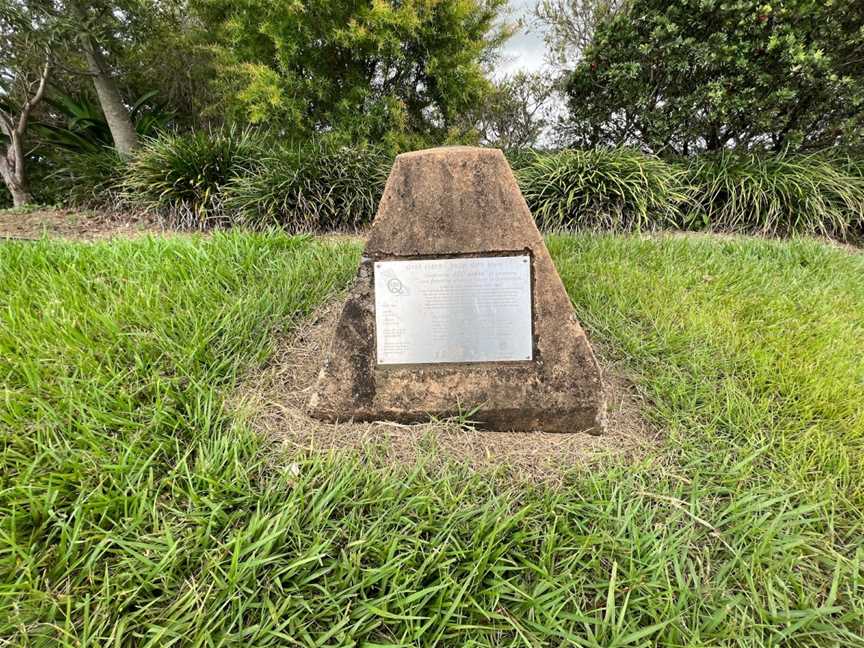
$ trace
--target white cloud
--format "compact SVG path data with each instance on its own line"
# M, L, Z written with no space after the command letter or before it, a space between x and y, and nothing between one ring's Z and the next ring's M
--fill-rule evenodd
M542 69L545 65L546 48L541 27L537 25L533 19L533 12L538 0L510 0L511 12L509 19L513 21L523 19L523 26L503 46L501 64L495 72L495 77L519 71L536 71Z

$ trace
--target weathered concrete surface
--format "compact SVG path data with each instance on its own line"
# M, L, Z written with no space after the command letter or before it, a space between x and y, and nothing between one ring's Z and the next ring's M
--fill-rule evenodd
M498 150L451 146L399 155L390 174L354 285L349 294L309 407L313 416L327 420L390 420L409 422L428 420L430 414L441 417L482 406L472 418L490 429L601 433L605 410L600 369L542 239L503 154ZM373 265L375 261L411 257L449 257L493 255L511 252L532 255L534 360L530 362L490 363L379 367L376 363Z

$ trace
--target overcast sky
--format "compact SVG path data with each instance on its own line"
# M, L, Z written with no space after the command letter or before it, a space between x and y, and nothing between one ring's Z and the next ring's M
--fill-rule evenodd
M543 68L545 49L545 44L539 28L532 19L533 13L537 0L510 0L511 12L511 20L515 20L521 17L525 19L525 27L513 35L505 44L503 48L504 59L498 73L507 74L518 70L533 71Z

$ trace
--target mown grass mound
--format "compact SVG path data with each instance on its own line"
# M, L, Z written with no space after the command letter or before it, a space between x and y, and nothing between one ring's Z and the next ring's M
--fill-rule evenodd
M666 446L645 463L570 474L559 487L515 484L498 475L437 468L389 469L355 458L278 453L225 407L239 374L268 357L273 337L350 281L360 252L358 244L239 233L202 238L145 239L87 245L52 242L0 246L0 365L0 575L0 635L14 645L530 645L635 646L660 645L861 645L864 619L861 377L864 373L864 257L815 243L599 236L553 237L549 247L589 335L629 368L652 408L645 414L666 431Z

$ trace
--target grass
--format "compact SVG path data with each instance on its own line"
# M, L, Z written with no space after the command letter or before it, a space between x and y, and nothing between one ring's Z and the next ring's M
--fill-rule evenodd
M604 646L861 646L864 629L862 442L864 435L864 257L812 242L594 236L552 237L549 245L581 319L597 342L628 367L651 404L648 415L668 433L661 456L637 466L613 465L593 473L573 471L561 487L513 484L504 475L467 473L458 467L397 469L343 457L331 459L278 452L231 415L224 405L240 373L268 357L272 333L287 327L352 278L359 247L273 234L231 234L202 238L151 239L86 245L45 241L0 247L0 427L0 634L9 645L130 646L313 645Z

